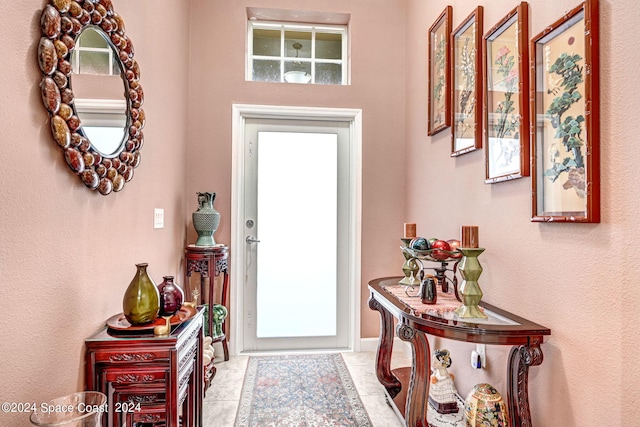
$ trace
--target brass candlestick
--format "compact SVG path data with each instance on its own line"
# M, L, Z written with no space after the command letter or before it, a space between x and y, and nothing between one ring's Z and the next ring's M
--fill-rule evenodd
M460 273L463 279L458 290L462 300L462 305L457 308L455 312L460 318L488 318L480 309L478 305L482 298L483 294L477 281L483 270L478 260L478 256L486 249L483 248L459 248L463 255L459 268Z
M399 285L412 286L420 285L420 281L416 277L419 267L417 263L415 258L407 251L402 251L405 261L402 266L403 274L404 272L405 277L399 281ZM408 248L412 238L401 238L401 240L404 244L404 247Z

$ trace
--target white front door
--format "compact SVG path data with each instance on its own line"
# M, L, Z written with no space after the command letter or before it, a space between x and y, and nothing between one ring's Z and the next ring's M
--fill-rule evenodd
M244 336L243 349L247 351L348 348L350 327L349 225L350 221L350 126L348 122L262 119L247 119L245 126L244 161L244 247L243 320Z

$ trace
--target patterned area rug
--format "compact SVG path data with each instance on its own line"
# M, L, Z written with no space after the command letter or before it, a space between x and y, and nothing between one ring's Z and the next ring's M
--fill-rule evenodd
M252 356L249 360L236 420L236 427L350 427L371 427L371 423L357 392L341 354L304 354L306 355Z

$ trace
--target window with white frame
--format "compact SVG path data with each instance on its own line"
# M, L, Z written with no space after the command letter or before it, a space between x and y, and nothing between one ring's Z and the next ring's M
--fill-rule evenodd
M249 20L247 71L247 80L259 81L342 85L347 83L347 25L320 25L283 23L268 21Z
M121 74L121 70L119 60L115 55L114 50L100 30L94 30L90 27L81 33L76 42L71 61L74 73L79 74L113 75L117 76Z

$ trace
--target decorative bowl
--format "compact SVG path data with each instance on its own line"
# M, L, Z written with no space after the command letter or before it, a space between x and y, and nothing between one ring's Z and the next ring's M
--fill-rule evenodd
M474 386L468 395L465 401L465 412L466 426L475 427L509 427L509 420L507 406L504 400L500 394L492 385L486 383L482 383Z
M462 253L457 250L453 251L449 251L442 249L431 249L423 250L415 249L408 247L401 247L401 251L408 253L412 257L417 259L435 262L458 262L462 257Z

